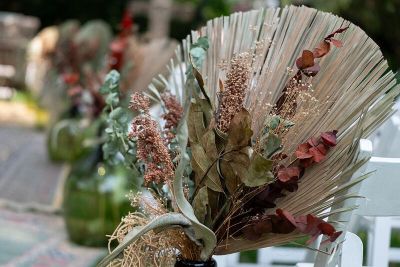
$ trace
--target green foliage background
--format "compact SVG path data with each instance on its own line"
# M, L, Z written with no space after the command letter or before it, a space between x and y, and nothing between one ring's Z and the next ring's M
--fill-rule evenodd
M282 6L289 4L304 5L310 6L339 15L349 20L363 28L381 47L392 69L396 70L400 68L400 0L280 0ZM116 30L123 11L129 1L127 0L68 0L16 0L8 1L4 0L0 2L0 11L10 11L22 13L39 17L42 23L42 27L60 23L66 19L75 18L82 22L94 19L100 18L110 23L114 30ZM183 22L178 19L173 19L171 23L171 36L177 39L181 39L187 35L191 30L196 28L207 20L214 17L231 13L234 10L233 5L236 3L243 3L245 0L173 0L182 3L191 2L195 7L195 15L192 21L187 22ZM147 26L147 18L144 16L137 16L135 20L141 31L145 31Z
M388 59L390 67L395 71L400 68L400 0L282 0L282 5L289 4L305 5L314 7L318 9L336 14L343 17L348 20L361 27L373 40L379 44L382 49L386 59Z

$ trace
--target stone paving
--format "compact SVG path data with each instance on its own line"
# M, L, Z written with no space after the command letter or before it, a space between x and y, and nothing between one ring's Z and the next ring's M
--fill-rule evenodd
M77 266L81 267L92 266L106 252L102 249L94 249L81 247L71 244L68 240L62 217L59 215L61 210L62 192L66 169L63 165L53 163L48 160L46 148L46 137L44 132L40 132L30 128L18 126L7 126L0 123L0 240L0 266L15 267L31 267L35 266L68 267Z

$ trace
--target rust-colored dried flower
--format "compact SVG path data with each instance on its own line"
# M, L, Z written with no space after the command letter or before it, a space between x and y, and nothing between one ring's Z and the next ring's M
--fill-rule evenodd
M242 108L249 81L251 67L250 62L251 56L247 53L240 53L242 54L235 55L230 62L225 81L224 86L224 91L219 92L219 105L217 115L217 128L223 132L227 132L230 126L231 121L233 118Z
M147 165L144 178L147 185L150 182L158 183L167 181L174 176L173 165L168 150L163 141L160 133L158 129L157 124L150 116L147 112L136 117L132 122L131 131L129 135L132 138L137 138L137 158ZM135 101L140 100L135 103L143 104L143 97L137 94L136 94Z
M173 131L178 125L182 117L183 113L183 109L179 102L177 100L175 96L168 92L164 92L161 96L163 101L164 101L167 111L166 113L162 115L162 117L166 122L164 127L166 131L165 132L166 137L167 141L169 141L175 137L175 133Z
M129 108L133 110L134 111L141 111L146 113L149 111L150 103L149 98L143 94L141 93L137 93L132 94L131 97Z

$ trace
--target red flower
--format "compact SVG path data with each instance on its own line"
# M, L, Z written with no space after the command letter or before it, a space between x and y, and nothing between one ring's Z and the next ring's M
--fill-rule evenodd
M75 73L66 73L62 75L62 78L64 82L65 83L69 85L73 85L77 83L79 80L79 74Z

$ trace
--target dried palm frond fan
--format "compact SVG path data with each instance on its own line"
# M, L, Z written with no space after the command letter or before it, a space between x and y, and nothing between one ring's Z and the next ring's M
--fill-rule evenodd
M162 132L149 114L149 100L145 95L134 94L130 105L138 114L133 121L129 140L137 144L137 156L148 192L132 197L132 201L141 207L141 213L128 215L110 239L120 241L118 245L99 265L133 266L153 262L156 266L169 257L182 259L207 261L214 254L225 254L287 243L306 235L311 236L309 243L322 234L333 243L341 233L338 224L322 220L338 210L327 210L347 197L339 194L355 182L349 182L350 176L367 160L357 160L357 146L359 139L367 136L392 114L391 107L400 90L377 45L358 27L339 17L310 8L293 6L280 9L258 10L215 19L183 41L169 67L173 74L169 80L162 77L156 83L164 84L167 92L160 95L151 84L148 96L160 101L167 113L162 117L166 122ZM175 91L176 99L170 94Z

